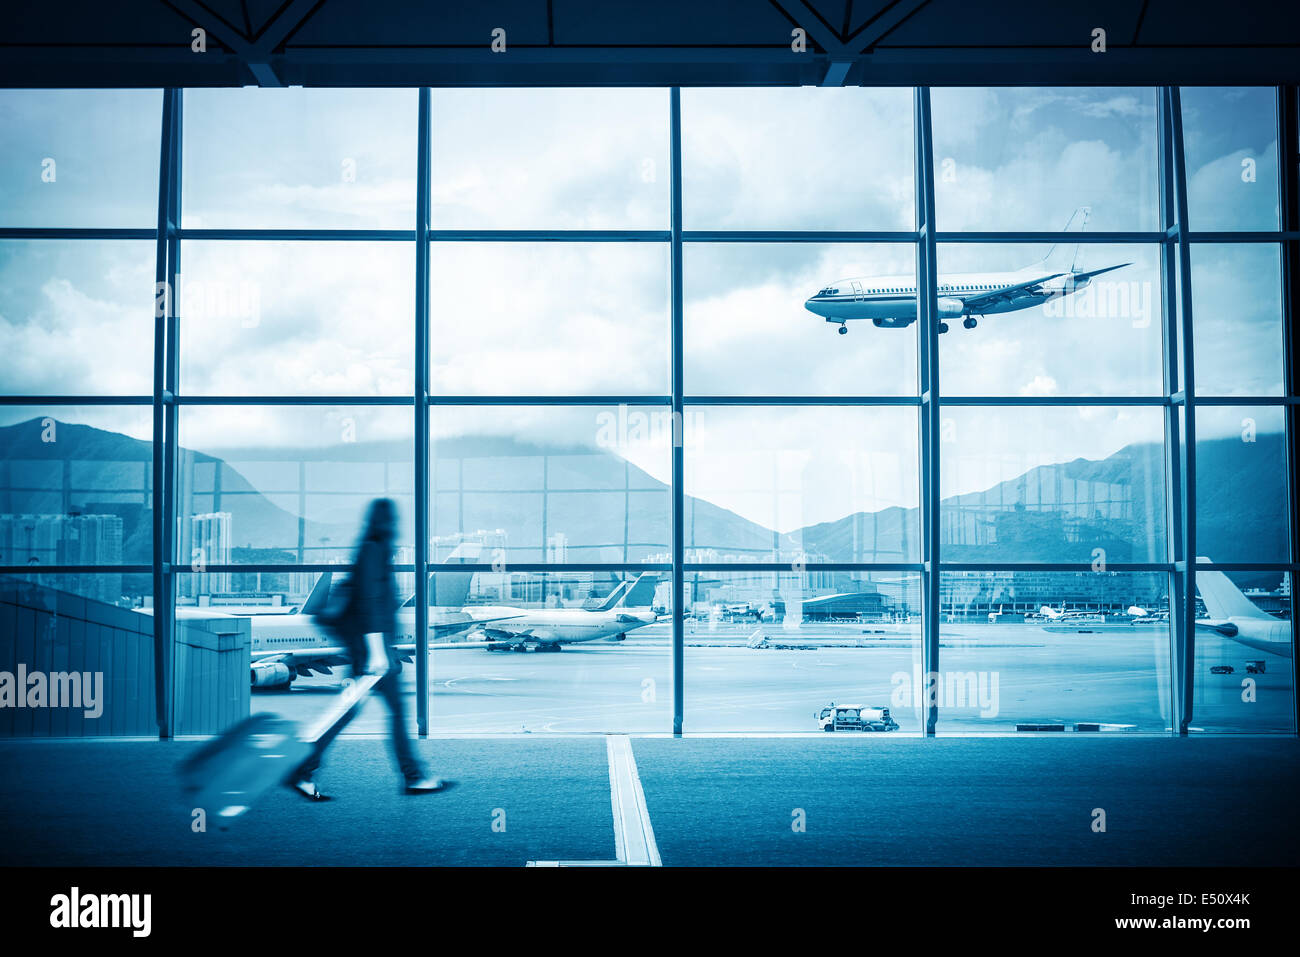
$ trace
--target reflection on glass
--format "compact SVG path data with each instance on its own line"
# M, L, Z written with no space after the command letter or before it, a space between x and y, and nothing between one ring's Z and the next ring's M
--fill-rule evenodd
M993 408L949 407L942 411L940 438L940 531L944 561L1085 562L1101 568L1107 563L1164 561L1165 552L1165 473L1162 414L1160 408L1090 407Z
M668 165L668 91L660 89L443 89L432 92L432 223L436 228L539 229L667 228L670 172Z
M1285 562L1289 560L1287 506L1288 458L1286 445L1284 409L1280 407L1196 406L1196 539L1198 555L1216 562Z
M1295 721L1292 652L1292 622L1291 575L1265 572L1217 572L1197 569L1196 577L1198 594L1192 727L1209 732L1293 733Z
M940 337L941 390L948 395L1072 396L1155 395L1162 393L1162 317L1159 251L1155 246L1119 246L1060 243L1054 246L950 244L938 248L939 275L938 306L949 331Z
M1197 231L1239 230L1277 230L1279 223L1277 152L1276 92L1271 88L1184 88L1180 89L1185 159L1188 182L1188 216L1190 229Z
M829 572L809 570L799 574L762 572L686 573L685 642L686 728L699 732L752 731L864 733L869 730L915 733L923 729L924 714L914 699L912 682L920 680L921 598L919 576L902 573Z
M620 406L572 408L505 408L435 407L431 413L431 560L440 560L464 541L482 546L485 563L669 561L669 445L673 431L668 408Z
M0 143L0 226L154 228L157 223L162 94L159 90L0 90L0 128L6 132Z
M849 335L835 335L840 326L811 311L806 302L826 287L842 286L851 300L851 277L861 277L858 283L915 287L915 248L901 245L743 244L687 243L684 255L684 352L686 392L697 395L915 395L917 387L917 335L914 321L897 328L876 328L870 320L848 322Z
M669 391L668 246L660 243L438 243L433 244L430 266L431 377L434 393L472 395L665 394Z
M248 395L257 393L363 395L411 393L413 385L414 291L414 253L409 243L246 242L183 242L182 269L174 296L180 321L181 386L190 394Z
M147 407L66 407L34 408L9 406L0 417L0 564L36 567L63 564L151 564L152 525L151 490L152 461L151 416ZM111 581L96 597L115 603L120 597Z
M1152 573L1076 572L945 572L940 585L940 634L939 729L950 732L1012 732L1054 726L1068 732L1164 731L1170 729L1170 626L1168 575Z
M502 571L467 573L452 602L430 607L431 726L439 732L599 732L660 731L672 724L671 626L667 577L632 567L622 570L536 574ZM264 679L254 690L251 710L305 718L319 711L318 695L339 691L347 674L326 647L295 658L303 668L270 668L281 637L293 632L291 596L280 592L286 588L306 588L312 576L289 575L242 581L260 592L244 596L243 601L280 599L279 605L238 609L250 617L254 660L265 660ZM397 648L406 657L400 678L404 695L414 697L414 612L408 605L398 611ZM384 732L389 718L381 703L372 700L349 727L350 732ZM441 568L435 572L435 583L457 575ZM440 583L432 591L448 592Z
M686 89L682 91L683 215L686 229L908 230L914 227L912 90L852 88Z
M400 522L395 563L413 562L413 452L412 413L408 408L364 407L218 407L196 406L182 409L179 416L178 519L176 555L190 566L253 563L349 563L368 503L377 496L391 497L397 504ZM225 594L233 585L230 575L195 576L212 594Z
M145 241L36 240L0 242L0 350L5 357L0 373L0 393L89 395L94 394L142 395L152 392L155 259L155 244Z
M191 89L184 92L186 119L182 146L183 226L187 228L413 228L415 212L418 92L413 89Z
M1104 231L1146 231L1158 229L1157 90L1140 88L1068 89L965 88L932 90L936 221L940 230L990 230L1060 231L1078 206L1092 208L1092 229Z
M914 407L787 407L743 408L690 406L685 420L685 534L687 561L822 562L917 561L919 525L917 510L917 416Z
M1280 395L1284 390L1280 247L1270 244L1195 244L1190 247L1194 342L1195 390L1199 396L1230 395Z

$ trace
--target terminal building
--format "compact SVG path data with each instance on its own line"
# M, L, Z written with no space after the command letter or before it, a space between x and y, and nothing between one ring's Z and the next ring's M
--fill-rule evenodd
M1290 797L1300 777L1292 593L1298 557L1296 321L1300 300L1300 14L1264 1L1078 5L922 0L693 0L689 3L139 0L130 13L91 0L50 0L9 16L0 51L0 759L0 864L1035 864L1292 864L1300 841ZM304 730L357 687L359 635L340 635L356 589L368 590L398 691L362 702L317 773L328 807L281 787L239 809L227 844L183 842L175 770L232 727ZM459 783L416 811L385 776L392 698L428 767ZM101 675L103 711L4 704L19 672ZM1111 808L1122 842L1063 827L1096 806ZM349 837L403 822L371 860ZM844 794L879 794L897 814L857 814ZM365 523L382 500L396 512L391 537ZM925 697L928 675L975 697ZM489 831L482 809L503 808L510 827ZM808 811L807 832L790 830L790 808Z

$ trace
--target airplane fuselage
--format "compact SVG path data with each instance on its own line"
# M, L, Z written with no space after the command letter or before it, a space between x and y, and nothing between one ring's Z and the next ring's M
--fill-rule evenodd
M938 319L951 319L973 314L982 316L1026 309L1077 291L1089 285L1092 278L1067 273L1028 287L1014 288L1035 277L1023 270L1014 272L955 274L941 277L936 289L938 300ZM871 320L881 326L906 326L917 319L917 289L914 278L909 276L883 276L845 279L829 285L807 300L805 305L808 310L833 322ZM987 304L968 306L966 300L973 297L992 297ZM998 290L1010 290L1003 295L997 296Z

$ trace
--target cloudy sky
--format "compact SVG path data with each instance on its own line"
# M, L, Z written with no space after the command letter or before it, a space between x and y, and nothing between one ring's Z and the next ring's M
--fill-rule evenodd
M663 394L669 392L668 249L659 242L553 244L436 242L431 257L431 342L434 390L466 395ZM188 393L401 395L412 389L414 250L408 242L184 242L181 252L181 389ZM435 228L665 230L669 224L667 90L441 90L433 96L432 196ZM687 229L904 230L913 228L912 91L845 89L683 90L684 219ZM186 227L412 228L415 214L416 91L197 90L185 93L182 220ZM1152 90L934 90L937 219L940 230L1059 230L1084 205L1093 230L1158 230L1156 93ZM910 245L833 243L698 244L684 250L686 387L690 395L915 395L917 334L856 324L845 337L802 307L807 296L837 278L914 272ZM695 408L687 425L688 491L780 530L915 500L915 409L736 408ZM151 241L0 241L0 392L138 394L150 391L154 264ZM1081 246L1077 260L1085 269L1129 262L1106 283L1059 303L989 319L941 338L941 384L946 395L1125 396L1161 392L1159 252L1150 246ZM159 92L0 91L0 222L9 226L145 227L156 224ZM1282 390L1279 256L1274 245L1217 245L1192 250L1197 388L1202 395L1278 395ZM1277 228L1276 149L1272 94L1266 90L1188 90L1183 95L1193 229ZM1160 417L1142 409L1113 407L953 415L962 466L945 476L945 493L982 488L1044 462L1103 457L1131 442L1160 439ZM185 444L201 449L335 442L340 411L254 409L185 411ZM522 409L506 414L468 409L434 415L437 434L506 434L532 443L603 444L599 410ZM1049 251L1032 245L941 245L940 272L1028 269ZM622 434L614 450L667 481L667 435L657 430ZM357 409L360 439L409 436L404 415ZM147 436L147 416L88 407L78 420ZM1206 414L1202 431L1236 432L1241 416ZM4 422L36 413L8 408Z

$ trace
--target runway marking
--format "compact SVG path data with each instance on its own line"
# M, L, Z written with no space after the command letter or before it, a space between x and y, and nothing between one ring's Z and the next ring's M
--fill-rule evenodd
M632 750L629 735L611 735L606 738L616 847L616 859L630 866L662 866Z

